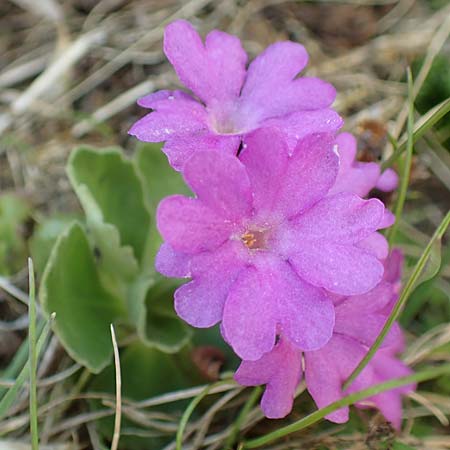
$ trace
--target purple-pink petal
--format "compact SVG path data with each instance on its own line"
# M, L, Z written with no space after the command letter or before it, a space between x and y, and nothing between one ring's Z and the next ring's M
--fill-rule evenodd
M357 148L357 143L355 137L349 133L340 133L336 139L337 149L340 160L339 172L335 184L330 191L330 195L342 192L348 192L356 194L359 196L364 197L374 188L380 174L380 170L378 164L374 163L360 163L355 161Z
M357 142L354 136L349 133L342 133L336 137L337 148L340 158L340 167L338 176L335 184L329 193L348 192L352 192L362 197L367 196L372 189L377 188L384 191L390 191L396 188L398 182L398 178L396 174L392 169L388 169L382 174L380 174L380 165L374 162L356 162Z
M341 192L349 192L354 193L362 197L366 197L376 184L380 173L379 166L375 163L354 163L353 167L347 171L341 171L337 179L336 183L330 191L330 195Z
M301 353L296 348L292 346L285 340L281 339L271 352L265 354L257 361L242 361L234 377L239 384L247 386L253 386L262 384L266 384L266 388L262 398L261 405L263 411L266 417L275 419L284 417L289 414L292 408L296 387L298 386L301 376Z
M395 216L390 210L386 209L384 211L383 220L381 221L380 228L381 229L387 228L391 226L395 223Z
M373 289L366 293L361 295L354 295L346 297L344 300L340 300L337 305L336 312L341 309L355 316L361 315L358 320L364 322L361 318L374 313L381 311L389 304L394 293L394 289L391 283L384 281L380 281ZM345 315L345 313L339 313L339 316Z
M345 336L334 335L327 345L322 349L312 352L305 352L305 377L307 388L314 400L318 408L322 408L338 400L343 397L342 388L342 384L354 369L365 354L362 347ZM326 416L328 420L338 423L343 423L348 420L349 410L348 406L337 410ZM362 374L360 375L365 377L368 375Z
M287 263L282 263L278 269L283 278L282 282L278 290L278 309L280 329L282 333L290 342L301 350L309 351L318 349L322 347L328 342L332 335L335 321L334 307L331 298L326 295L324 291L313 286L301 280Z
M367 292L378 284L383 274L383 266L378 259L368 252L353 246L324 241L311 241L301 241L301 248L297 246L298 251L289 256L290 261L301 278L316 286L324 288L334 293L345 295L355 295Z
M376 188L382 191L387 192L393 191L393 190L397 188L398 182L398 176L394 170L390 169L386 169L381 175L378 180L376 186Z
M241 45L240 41L237 37L218 31L211 32L206 38L204 45L199 35L189 22L182 20L177 20L166 27L164 35L164 50L167 57L173 66L182 83L190 89L207 104L214 99L222 101L238 97L245 75L245 68L247 60L247 56Z
M373 402L387 420L398 430L400 429L402 416L402 405L401 396L415 390L415 384L409 384L398 388L383 392L367 399L366 401L358 402L357 406L361 407L365 407L368 402ZM411 375L412 371L407 366L386 350L379 350L370 362L373 372L373 378L370 383L367 383L364 387L394 379ZM359 390L359 389L350 389L350 391Z
M275 342L277 313L274 297L276 293L272 281L264 272L253 267L249 267L241 271L236 281L231 288L225 306L223 316L223 325L227 340L239 357L245 360L256 360L273 348Z
M286 116L275 118L269 118L261 123L261 127L275 128L282 133L289 149L290 154L292 154L299 140L310 134L317 133L335 133L343 124L343 120L334 110L327 108L316 110L308 110L295 112Z
M209 131L204 131L190 135L176 135L169 138L166 142L162 150L167 156L172 167L176 170L182 170L185 164L190 158L194 154L198 151L209 151L226 153L232 155L236 155L240 144L241 138L238 136L223 136L215 134Z
M372 313L364 316L362 312L356 312L351 310L347 310L345 303L336 308L336 323L334 332L338 334L342 334L350 337L364 345L370 347L378 336L383 328L387 320L387 316L379 313ZM395 345L401 332L398 326L394 326L383 341L381 346L388 346Z
M279 188L274 206L275 212L281 214L287 218L291 218L313 206L317 202L324 197L334 182L338 169L338 159L333 150L334 137L330 134L312 134L307 136L299 142L293 154L290 158L281 184Z
M160 202L157 211L157 223L158 229L163 237L175 250L183 253L192 254L207 250L212 250L217 248L227 240L233 228L233 224L228 220L220 216L215 212L197 199L189 198L179 195L175 195L166 198Z
M334 88L324 81L314 78L295 78L307 64L308 54L302 45L287 41L273 44L258 56L249 66L246 80L243 87L241 97L242 111L254 117L257 122L273 117L283 116L302 109L308 110L326 108L333 102L336 94Z
M187 94L179 91L161 91L142 98L138 103L142 106L151 107L154 111L148 114L136 122L129 131L129 134L136 136L139 140L147 142L160 142L168 140L172 136L197 134L206 132L208 128L207 122L208 116L204 107Z
M289 161L288 150L286 143L281 134L273 129L267 128L255 131L246 137L246 147L242 152L239 158L245 166L248 175L251 183L253 194L253 204L257 212L261 212L265 211L269 213L273 211L278 192L284 181L284 175Z
M356 244L358 248L364 249L371 253L379 259L384 260L388 256L389 250L389 244L386 238L382 234L378 232L374 232L369 236L362 240Z
M364 200L354 194L346 193L341 193L323 199L295 219L294 223L295 231L300 238L310 241L325 240L342 244L351 243L356 243L366 238L378 229L383 219L384 213L384 205L377 199Z
M228 242L214 252L205 252L192 257L190 265L192 281L180 287L175 294L175 308L177 313L183 320L196 327L210 327L222 320L223 308L230 289L239 273L244 268L244 262L240 255L240 247L234 242Z
M218 214L231 220L238 220L250 214L252 206L252 195L250 183L245 167L236 157L224 153L204 151L205 152L196 152L185 165L183 174L186 181L201 202L206 205Z
M396 284L400 282L402 275L403 268L404 258L403 252L398 248L394 248L385 262L385 274L384 279L388 282Z
M189 268L191 256L174 250L168 243L162 243L155 260L155 267L158 272L168 277L183 278L190 276L190 268Z

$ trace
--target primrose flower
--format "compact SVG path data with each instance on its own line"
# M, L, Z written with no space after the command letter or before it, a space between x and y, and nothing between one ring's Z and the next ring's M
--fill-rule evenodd
M384 223L384 205L378 199L364 200L350 192L327 196L337 176L339 161L333 149L334 137L328 134L309 135L300 141L291 156L283 138L275 130L261 129L247 138L247 147L238 158L222 152L197 152L186 164L182 175L197 197L171 196L161 201L157 213L157 226L165 241L156 259L156 270L167 276L193 278L175 292L175 308L179 316L195 327L210 327L222 321L222 333L238 355L245 360L256 360L273 348L277 334L283 333L294 345L303 350L314 350L323 346L331 337L334 324L334 306L324 289L341 295L362 294L373 288L383 278L383 265L364 242Z
M165 142L164 151L174 169L181 170L185 163L194 152L204 150L215 150L236 155L241 144L249 133L262 127L276 128L285 135L291 151L300 138L312 132L330 132L341 128L342 120L338 114L329 108L335 98L335 90L331 85L317 78L305 77L296 78L308 63L308 54L302 45L288 41L278 42L270 46L246 68L247 56L238 38L217 30L210 32L203 43L200 37L190 23L179 19L166 27L164 37L164 51L181 81L197 98L180 91L160 91L141 98L138 105L154 110L134 124L129 133L146 142Z
M367 352L381 330L398 295L398 279L395 283L389 281L392 272L385 276L383 281L372 290L364 295L341 298L334 296L335 308L335 326L332 339L320 350L303 352L306 387L320 409L350 393L358 391L388 380L411 374L411 370L395 356L403 350L403 336L399 325L395 324L374 357L346 391L341 387ZM235 378L240 384L250 386L267 384L260 407L268 418L280 418L288 415L292 408L295 391L302 376L301 363L303 353L284 336L280 336L278 342L271 352L266 354L259 361L243 361L235 374ZM414 389L414 385L408 385L381 393L355 404L361 408L375 405L397 430L401 424L401 395L409 392ZM326 416L329 421L341 423L348 421L349 407L344 407ZM392 266L392 256L386 264Z
M340 162L338 174L335 183L327 195L334 195L338 193L349 192L353 193L361 197L366 197L372 189L376 188L383 191L390 191L396 188L398 183L398 178L396 173L391 169L387 169L381 174L380 165L374 162L369 163L356 161L357 143L355 138L349 133L342 133L337 136L335 149L338 153ZM385 237L379 233L374 233L361 244L376 254L379 259L386 259L389 253L389 246ZM383 225L379 228L386 228L390 226L394 223L395 217L389 210L385 210L385 214Z
M352 192L362 197L366 197L372 189L376 188L382 191L389 192L395 189L398 183L398 175L391 169L386 169L382 174L379 164L372 162L360 162L356 160L357 144L355 137L350 134L345 132L338 135L336 139L337 149L340 159L340 166L338 175L335 184L330 191L330 193L347 192Z

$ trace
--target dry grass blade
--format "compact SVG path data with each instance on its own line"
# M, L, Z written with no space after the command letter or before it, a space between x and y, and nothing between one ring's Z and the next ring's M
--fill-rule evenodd
M12 106L12 110L16 115L24 112L29 108L32 103L49 91L54 90L62 78L71 68L78 61L94 46L99 44L106 38L106 31L102 29L97 29L80 37L61 52L58 56L47 68L29 87L18 99L13 102Z
M64 14L61 5L55 0L41 0L37 1L31 0L11 0L15 3L21 7L43 18L45 18L57 23L58 22L62 21Z
M97 110L93 113L89 120L85 120L75 125L72 129L72 134L76 137L81 137L87 133L99 123L103 122L118 113L132 104L139 98L149 93L154 90L154 83L151 81L145 81L125 92Z
M113 325L111 324L110 328L111 330L112 343L114 352L115 376L116 388L116 398L115 417L113 437L111 445L111 450L117 450L118 448L120 436L121 420L122 411L121 410L122 406L121 393L121 372L119 351Z
M440 422L444 426L449 426L449 421L445 415L443 411L442 411L428 399L422 395L418 392L412 392L407 395L413 400L422 405L432 413Z
M144 44L147 46L158 41L162 37L163 33L164 25L174 20L181 18L188 18L195 14L212 0L191 0L185 4L175 12L166 17L159 26L151 30L141 38L102 67L84 80L76 87L63 96L59 101L63 102L67 100L73 101L81 97L94 88L106 79L111 76L130 61L130 54L132 50L137 49Z

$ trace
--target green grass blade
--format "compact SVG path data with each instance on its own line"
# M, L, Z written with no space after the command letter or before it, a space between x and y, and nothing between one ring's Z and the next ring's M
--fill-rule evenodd
M30 427L32 450L38 450L39 446L37 411L37 345L36 322L36 308L35 287L34 268L32 259L28 258L29 280L29 327L28 331L29 341L29 368L30 390L29 399L30 421Z
M374 355L378 349L394 323L407 299L417 285L417 283L429 259L435 243L442 238L450 223L450 212L448 212L441 223L436 230L433 236L426 247L418 261L399 298L379 335L365 356L358 365L344 384L344 388L347 388L363 370Z
M267 444L275 440L306 428L316 423L327 415L343 407L349 406L357 402L385 391L409 384L421 382L450 374L450 362L439 366L426 369L408 376L387 381L370 387L361 391L353 393L325 407L320 409L293 423L261 437L244 442L239 448L243 450L256 448Z
M14 356L12 360L6 369L2 373L2 380L12 380L16 378L27 361L28 357L29 349L28 336L22 343L20 347ZM8 390L7 388L6 388L0 386L0 401ZM38 322L38 335L42 330L44 323L45 322Z
M406 148L407 150L402 172L401 182L395 209L395 217L396 219L393 225L389 229L387 233L387 237L391 247L395 237L397 229L399 225L405 201L409 183L412 160L414 141L413 135L414 131L414 103L413 82L410 67L407 70L408 96L408 111L407 134L407 144Z
M259 399L261 395L263 390L261 386L259 386L254 388L252 392L244 405L232 427L231 431L224 445L225 450L232 449L236 441L243 424L248 414L253 407Z
M4 418L17 396L19 391L26 381L29 375L29 368L30 370L29 362L27 361L18 376L14 384L14 386L9 389L0 402L0 420ZM53 314L45 325L39 337L36 347L36 352L38 356L40 355L50 331L51 323L54 317Z
M415 142L420 138L441 119L450 112L450 98L448 98L427 112L414 126L413 138L413 142ZM407 138L403 138L399 143L398 147L388 159L382 163L382 170L384 170L392 165L407 148Z
M224 380L209 385L199 394L195 397L193 399L188 406L182 416L176 436L176 450L181 450L183 449L182 445L184 432L190 417L196 407L201 401L205 397L207 396L212 389L223 384L229 384L230 380Z

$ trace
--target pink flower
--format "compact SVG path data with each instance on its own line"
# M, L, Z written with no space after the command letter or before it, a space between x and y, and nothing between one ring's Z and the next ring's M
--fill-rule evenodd
M278 42L270 46L246 68L247 56L238 38L220 31L209 32L204 44L195 29L187 21L179 20L167 25L164 36L164 51L182 83L193 92L197 99L181 91L160 91L139 99L139 105L154 110L133 125L129 133L146 142L166 142L163 149L174 169L181 170L185 163L194 152L204 150L216 150L236 155L241 143L251 131L264 127L275 127L284 134L292 151L299 139L312 132L328 132L337 130L342 124L342 120L330 107L335 97L335 90L331 85L317 78L296 77L307 66L308 56L303 46L289 41Z
M175 294L175 307L179 316L195 327L210 327L221 321L224 336L239 356L248 360L256 360L273 348L277 334L283 333L300 350L314 350L323 346L331 337L334 324L333 302L323 289L342 295L361 294L373 288L382 279L383 265L364 243L384 222L384 206L378 199L363 200L351 192L327 196L336 178L339 162L333 150L334 136L320 134L310 135L301 140L291 156L282 137L275 130L263 129L247 137L247 146L239 159L222 152L197 152L185 165L184 178L197 197L171 196L161 201L157 213L158 229L166 242L161 248L156 261L157 270L166 276L191 277L192 281L179 288Z
M381 173L379 164L360 162L355 160L356 156L357 146L356 139L349 133L342 133L337 136L335 149L338 153L340 162L338 174L335 183L327 195L334 195L338 193L350 192L362 197L366 197L372 189L377 188L384 191L389 191L397 188L398 178L396 174L392 169L388 169ZM387 241L383 235L379 233L374 233L361 243L361 245L373 252L379 259L383 259L387 258L389 251L389 246ZM383 225L379 228L386 228L390 226L394 223L395 217L389 210L385 210L385 214Z
M336 139L337 149L340 159L340 167L336 182L329 193L348 192L352 192L362 197L366 197L372 189L376 188L380 190L388 192L393 190L397 187L398 181L398 175L391 169L386 169L382 174L379 164L372 162L360 162L356 160L357 146L356 139L349 133L340 133Z
M345 392L341 386L354 370L378 335L384 325L390 310L386 310L398 296L397 282L390 282L391 271L378 286L366 294L344 298L334 297L336 316L333 336L325 346L317 350L304 352L306 385L318 407L322 408L352 392L356 392L385 381L411 374L411 370L395 356L403 350L403 336L400 328L396 323L378 351L363 371ZM243 361L235 374L235 378L240 384L250 386L266 384L266 389L260 405L268 418L280 418L285 416L291 411L295 392L302 374L301 366L302 352L285 337L281 336L275 348L257 361ZM412 384L378 394L356 404L357 407L376 406L397 429L401 426L401 396L415 389ZM344 407L326 416L329 421L341 423L348 421L349 407ZM400 261L396 255L385 263L393 269L392 260Z

